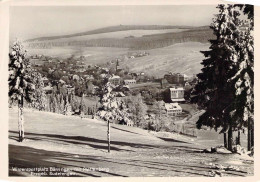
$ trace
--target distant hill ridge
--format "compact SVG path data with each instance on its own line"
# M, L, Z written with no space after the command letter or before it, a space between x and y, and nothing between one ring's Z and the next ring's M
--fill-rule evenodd
M81 47L107 47L126 48L138 50L145 50L164 47L178 43L187 42L197 42L206 43L210 40L216 38L209 26L194 27L184 26L173 26L151 25L121 25L119 26L107 27L86 32L75 34L61 36L43 37L32 39L27 40L26 47L30 49L31 48L43 48L62 47L66 46ZM85 40L73 39L78 36L82 36L94 34L108 33L120 31L137 30L149 30L172 29L183 29L183 31L177 32L173 32L153 34L148 34L141 37L121 38L113 37L101 38L97 38ZM64 38L69 38L69 40L61 40Z
M68 38L78 36L90 35L95 34L105 33L121 31L132 30L153 30L172 29L191 29L196 28L198 27L188 26L181 26L163 25L120 25L116 26L113 26L101 28L84 32L72 34L56 36L40 37L26 40L25 42L44 41L49 40L53 40L63 38Z

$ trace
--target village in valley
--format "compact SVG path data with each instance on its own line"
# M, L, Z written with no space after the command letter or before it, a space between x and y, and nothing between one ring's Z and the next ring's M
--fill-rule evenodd
M77 115L81 117L95 117L96 113L98 110L98 96L100 95L101 89L106 80L111 83L113 89L112 91L117 99L126 100L126 98L133 96L140 95L142 100L145 105L146 109L143 116L152 127L153 123L153 119L158 118L162 114L172 119L172 123L177 120L181 120L188 117L192 117L190 111L182 108L182 104L186 108L190 108L194 111L198 110L195 105L190 103L190 97L191 91L196 83L196 75L189 76L185 74L168 72L161 78L156 78L144 72L132 72L120 66L122 60L118 59L109 61L103 65L85 65L86 56L72 56L66 59L48 57L47 55L31 55L30 59L32 66L42 74L43 78L42 78L44 85L43 89L49 98L54 95L62 95L64 100L64 110L57 111L60 113L66 115ZM136 57L149 56L149 53L144 51L140 53L136 53L129 56L126 55L122 56L126 59L135 59ZM78 97L81 101L75 107L71 107L73 101L72 97ZM115 122L128 125L137 125L132 120L130 124L123 120ZM52 109L54 103L49 102L49 111L58 112ZM88 104L88 100L91 100L92 105ZM158 110L154 108L158 106ZM166 130L170 131L170 127ZM66 104L67 102L71 104Z

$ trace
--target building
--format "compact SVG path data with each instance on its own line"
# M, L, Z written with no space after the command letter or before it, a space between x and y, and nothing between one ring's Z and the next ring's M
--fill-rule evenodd
M72 79L75 80L79 81L80 79L80 77L79 76L75 74L76 75L73 75Z
M94 79L93 75L84 75L85 80L88 81L93 81Z
M43 88L43 90L44 90L46 94L50 94L53 93L53 87L52 87L49 85Z
M164 78L163 78L160 80L161 86L162 89L167 87L169 85L168 81Z
M66 63L62 61L60 61L59 64L60 68L64 69L66 67Z
M95 94L95 87L91 81L87 81L87 93L90 94Z
M127 79L129 80L124 80L124 84L127 85L132 85L136 84L136 80L134 79Z
M75 88L74 87L70 85L66 85L68 95L69 94L75 95Z
M167 73L169 74L165 74L164 77L170 84L184 84L185 79L184 78L184 74L176 73Z
M184 88L182 87L174 87L176 88L171 88L169 89L170 93L169 91L170 101L173 102L180 102L185 101L184 96Z
M115 85L115 86L120 84L120 77L116 75L112 75L114 76L110 77L108 81L112 84Z
M184 79L184 81L189 81L190 79L190 77L188 75L184 74L183 73Z
M44 86L45 87L49 85L49 81L48 78L44 77L42 79Z
M84 67L80 67L75 70L79 71L77 72L84 73L86 69Z
M59 82L61 84L65 84L66 82L64 80L60 79Z
M193 88L192 87L190 83L189 82L185 82L184 88L185 90L189 90Z
M109 71L109 69L107 68L100 68L106 73L110 72Z
M101 78L106 78L107 76L107 74L105 73L103 73L101 74L100 75Z
M43 65L43 62L41 61L37 58L31 58L30 61L31 65L35 67L38 67Z
M180 105L177 103L165 103L165 105L166 113L170 115L173 114L175 115L180 114L182 113L182 109Z

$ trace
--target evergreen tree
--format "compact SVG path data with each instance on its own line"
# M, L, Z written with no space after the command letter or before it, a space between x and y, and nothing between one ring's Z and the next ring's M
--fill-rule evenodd
M33 78L33 82L35 86L35 90L34 95L35 100L33 101L32 106L37 109L41 111L41 110L45 110L45 109L47 102L45 91L43 90L44 86L44 85L41 74L39 72L35 71L33 71L31 77Z
M231 150L232 150L232 132L234 128L236 128L235 124L232 119L230 114L232 110L232 105L235 96L234 91L234 83L229 81L235 74L237 70L238 52L238 44L240 37L240 30L238 29L240 24L239 16L239 12L235 9L233 5L226 5L222 4L217 6L219 12L210 27L213 31L216 37L216 40L210 40L211 44L209 51L202 51L202 52L206 58L202 63L203 67L202 72L197 75L199 80L193 93L197 96L192 100L198 103L202 107L207 111L200 117L197 123L197 127L200 128L203 124L216 130L220 127L222 128L221 133L224 133L224 146ZM226 134L228 131L228 142L226 139Z
M241 35L241 41L239 45L239 58L238 65L239 63L239 68L235 76L230 80L235 82L235 86L236 90L235 95L236 95L234 104L233 109L232 116L236 121L238 125L238 131L243 127L248 127L248 150L251 150L251 147L254 146L254 40L253 35L254 25L253 6L249 5L240 6L244 13L248 15L249 22L246 22L243 26L247 25L248 26L245 31Z
M106 81L106 83L102 88L101 90L100 101L101 106L97 114L99 116L106 121L107 121L108 127L107 135L108 139L108 152L110 152L110 121L112 121L114 120L127 122L129 117L129 114L128 114L124 103L116 98L114 93L112 91L112 86L110 82Z
M19 138L19 142L22 142L24 139L24 119L23 114L24 100L25 100L29 103L33 103L34 97L35 86L33 82L33 78L31 76L32 71L29 60L24 56L26 56L26 52L23 48L22 44L18 41L16 41L11 48L11 51L9 55L9 81L8 79L9 85L9 97L13 100L17 100L18 102L18 120Z
M126 104L127 110L131 115L132 120L133 120L135 125L139 127L141 126L143 127L146 123L144 117L147 113L147 107L145 103L143 101L141 94L137 94L139 95L129 97L129 99L127 99Z
M64 110L64 114L67 115L71 115L72 113L72 109L71 105L69 101L69 94L67 94L66 98L66 102L64 107L65 109ZM71 100L72 102L72 99Z
M115 115L112 113L116 111L115 110L117 106L115 102L115 96L112 92L111 94L112 89L111 85L108 81L105 86L102 88L102 92L103 94L100 101L101 105L102 105L100 109L101 109L101 113L103 111L105 111L105 114L99 113L98 114L106 120L108 125L107 135L108 145L108 152L110 152L110 120L114 119Z
M64 95L61 94L60 109L61 107L61 114L64 114L65 106Z

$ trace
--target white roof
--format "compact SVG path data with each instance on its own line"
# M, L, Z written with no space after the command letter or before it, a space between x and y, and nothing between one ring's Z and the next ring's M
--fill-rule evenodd
M170 88L170 91L181 91L185 89L182 87L178 87L176 88Z
M172 102L176 102L185 101L185 99L183 98L177 98L175 99L171 99Z
M122 97L126 97L124 96L126 95L121 92L118 92L118 94L117 95Z
M109 79L120 79L120 76L114 75Z
M50 90L54 89L50 86L47 86L43 88L43 90L47 91L45 90Z
M127 82L135 82L137 80L133 79L127 79L123 81Z
M59 82L62 83L66 83L64 80L60 79Z
M182 108L177 104L179 103L165 103L165 106L166 110L182 110Z

